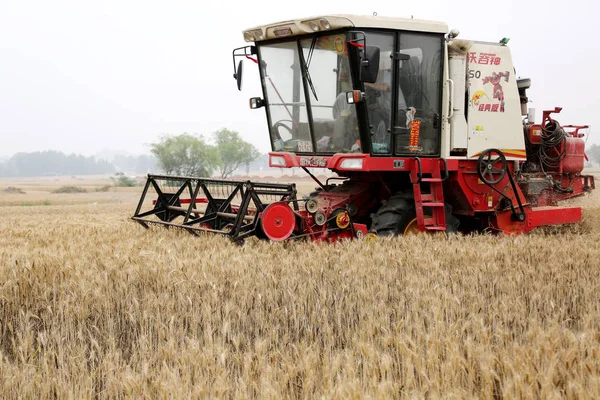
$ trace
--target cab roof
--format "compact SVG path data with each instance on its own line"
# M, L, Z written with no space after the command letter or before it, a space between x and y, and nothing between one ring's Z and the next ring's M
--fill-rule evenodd
M313 17L279 22L250 28L243 31L244 38L247 42L251 42L282 38L283 37L302 35L344 28L375 28L440 33L448 33L448 28L447 24L440 22L425 20L377 16L339 15L326 15Z

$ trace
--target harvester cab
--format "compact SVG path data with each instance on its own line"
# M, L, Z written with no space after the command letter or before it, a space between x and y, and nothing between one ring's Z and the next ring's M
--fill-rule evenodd
M525 233L537 226L578 222L581 218L580 207L558 207L558 201L580 195L594 188L593 176L581 175L585 158L583 136L586 126L561 125L553 117L561 108L544 112L541 123L536 124L533 111L527 110L529 81L517 77L506 38L495 44L461 39L443 23L411 19L336 15L281 22L248 29L242 34L248 45L233 50L233 67L238 89L242 87L244 59L256 65L264 94L250 99L250 108L264 108L272 150L268 155L271 168L301 168L318 183L318 189L299 200L294 186L281 184L231 183L198 178L150 176L134 218L143 225L152 222L181 227L192 232L203 230L224 233L236 240L255 234L275 241L307 237L317 241L377 235L394 235L423 231L489 230L507 233ZM233 187L235 195L212 196L208 184ZM316 168L328 169L337 175L322 183L310 171ZM143 211L149 187L159 196L147 211ZM171 191L156 183L159 179L175 186ZM183 193L189 193L189 199L181 199Z

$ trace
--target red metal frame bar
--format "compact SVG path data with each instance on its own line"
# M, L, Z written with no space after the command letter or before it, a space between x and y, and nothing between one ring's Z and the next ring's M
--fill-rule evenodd
M579 207L561 207L552 206L548 207L532 207L527 214L527 222L528 231L533 228L541 226L554 225L559 225L580 222L582 217L582 209Z

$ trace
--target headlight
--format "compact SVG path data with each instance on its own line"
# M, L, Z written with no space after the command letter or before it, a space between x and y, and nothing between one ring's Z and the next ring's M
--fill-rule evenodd
M363 159L361 158L347 158L342 161L339 168L342 169L362 169L363 167Z
M275 156L271 155L270 158L270 166L275 167L286 167L286 161L284 157L282 156Z

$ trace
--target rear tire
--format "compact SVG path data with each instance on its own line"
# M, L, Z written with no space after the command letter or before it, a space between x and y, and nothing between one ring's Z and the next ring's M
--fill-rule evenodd
M413 199L404 197L406 196L401 194L392 196L376 213L371 215L372 222L370 230L380 236L386 236L403 235L406 228L411 221L416 217L416 213Z
M405 194L396 194L388 199L388 200L376 213L371 215L372 222L370 231L375 233L379 236L403 236L408 226L416 217L416 211L413 198L409 197ZM456 217L452 215L452 209L450 205L445 204L446 224L446 233L448 234L457 232L459 221Z

